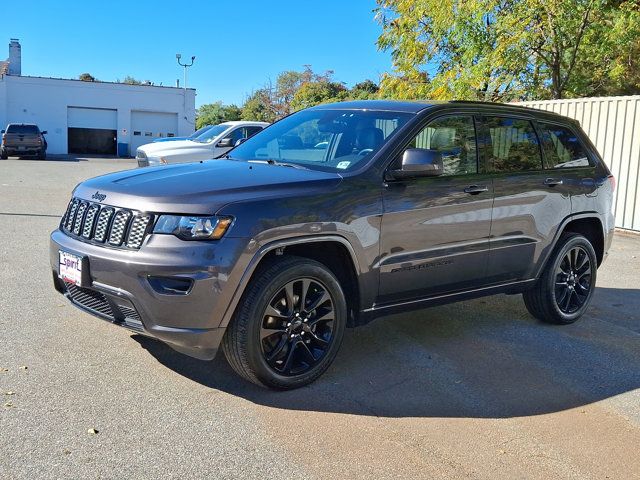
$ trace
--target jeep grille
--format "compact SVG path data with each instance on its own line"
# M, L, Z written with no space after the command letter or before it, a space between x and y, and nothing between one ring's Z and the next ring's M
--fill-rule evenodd
M70 236L92 243L107 245L113 247L131 249L139 249L148 234L153 222L153 215L128 209L102 205L97 203L85 201L74 197L70 202L60 224L60 229Z

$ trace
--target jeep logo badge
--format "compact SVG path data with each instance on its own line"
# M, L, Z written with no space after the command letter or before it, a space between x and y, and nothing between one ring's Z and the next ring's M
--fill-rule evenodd
M104 194L102 194L98 191L96 191L96 192L91 198L95 200L98 200L98 202L102 202L106 197L106 195Z

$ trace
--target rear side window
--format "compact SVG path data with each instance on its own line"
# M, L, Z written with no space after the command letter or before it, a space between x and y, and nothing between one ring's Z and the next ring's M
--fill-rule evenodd
M489 162L494 172L513 172L539 170L543 168L541 152L539 141L531 122L527 120L504 117L483 117L488 139L484 140Z
M408 148L416 148L438 150L442 155L444 174L450 176L477 173L478 169L477 162L477 153L474 124L471 116L451 116L436 119L427 125L414 139Z
M587 155L586 150L575 133L566 127L551 124L539 123L542 138L542 142L546 158L551 168L560 168L583 167L590 166L590 162Z
M37 126L33 125L20 125L12 124L7 127L7 133L18 134L38 134L39 130Z

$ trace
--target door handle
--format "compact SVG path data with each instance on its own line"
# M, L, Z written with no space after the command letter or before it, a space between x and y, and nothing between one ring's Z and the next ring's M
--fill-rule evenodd
M483 192L487 192L488 191L488 187L484 186L472 185L465 188L464 187L464 192L472 195L476 195Z
M563 180L560 179L548 178L544 181L545 186L546 185L552 187L563 184Z

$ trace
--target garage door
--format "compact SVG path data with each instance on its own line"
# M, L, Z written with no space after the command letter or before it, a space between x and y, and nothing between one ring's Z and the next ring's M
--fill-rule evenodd
M117 111L110 109L102 109L78 107L68 107L67 112L68 122L68 153L116 155L117 119Z
M152 142L156 138L177 136L178 114L176 113L131 111L131 136L130 151L132 156L135 156L136 149L141 145Z

